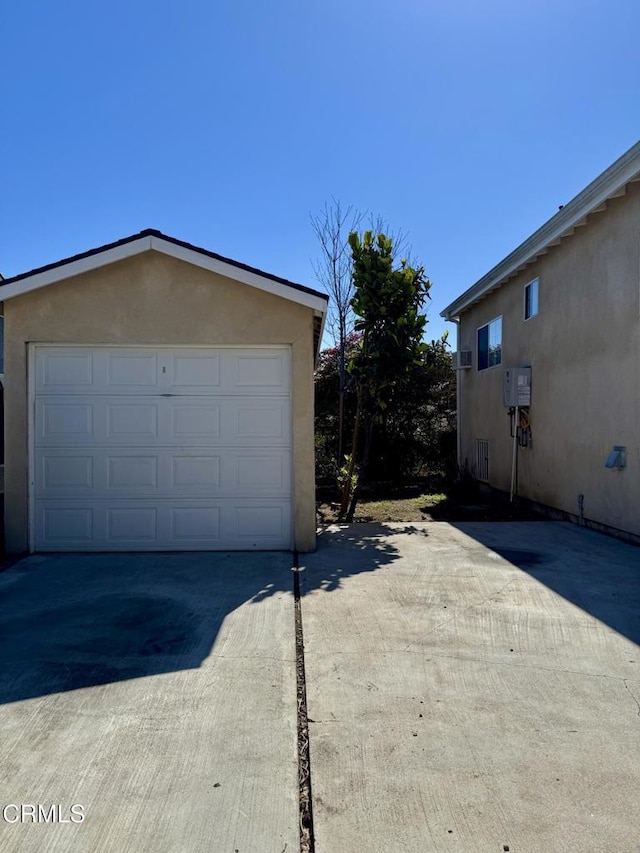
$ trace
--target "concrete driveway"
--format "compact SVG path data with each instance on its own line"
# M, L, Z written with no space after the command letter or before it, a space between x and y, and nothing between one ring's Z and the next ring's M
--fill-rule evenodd
M305 558L302 587L316 853L426 853L448 851L462 853L632 853L640 850L640 561L640 549L567 524L534 522L491 524L357 525L326 530L317 553Z
M302 559L301 580L311 755L312 802L317 853L504 853L632 853L640 850L640 594L640 550L566 524L430 524L332 527L320 536L318 552ZM291 557L283 553L252 554L67 555L31 556L0 575L0 808L0 850L4 853L287 853L298 851L297 707Z
M296 731L296 691L291 556L283 553L224 554L31 556L0 575L0 808L0 851L14 853L152 853L272 853L296 850L298 842ZM56 820L50 823L33 822L33 805L45 809L35 817Z

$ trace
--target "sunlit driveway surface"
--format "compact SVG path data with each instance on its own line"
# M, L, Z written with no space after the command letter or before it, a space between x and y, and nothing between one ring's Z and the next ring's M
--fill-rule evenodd
M536 523L360 525L324 532L320 549L305 560L303 609L317 853L356 851L490 853L633 853L640 845L640 549L568 524Z

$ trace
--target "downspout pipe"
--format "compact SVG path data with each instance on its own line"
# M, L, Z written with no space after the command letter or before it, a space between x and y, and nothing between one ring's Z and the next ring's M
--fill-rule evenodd
M461 401L462 397L461 390L461 375L463 371L459 369L456 372L456 451L458 468L460 471L462 464L462 450L461 427ZM456 351L460 353L461 347L461 339L460 318L451 318L451 322L455 323L456 329Z

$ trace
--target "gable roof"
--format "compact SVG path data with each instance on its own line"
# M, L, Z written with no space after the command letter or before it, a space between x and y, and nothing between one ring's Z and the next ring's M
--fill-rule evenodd
M0 283L0 302L71 277L147 251L154 250L309 307L321 318L326 314L328 299L327 294L225 257L205 249L166 235L155 229L147 229L136 234L6 279Z
M640 143L639 141L545 223L525 241L441 312L440 316L450 321L458 318L460 314L488 293L501 286L532 262L558 244L563 238L571 236L576 228L586 225L588 215L604 210L608 200L625 194L627 184L640 180Z

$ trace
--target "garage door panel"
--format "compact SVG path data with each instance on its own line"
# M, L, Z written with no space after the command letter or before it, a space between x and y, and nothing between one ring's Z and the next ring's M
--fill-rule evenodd
M236 371L235 386L254 389L259 388L261 392L267 387L276 392L283 388L283 360L279 355L267 356L255 354L257 355L241 355L236 357Z
M133 456L108 456L107 489L111 491L123 489L128 491L132 488L142 490L158 489L158 456Z
M53 455L44 455L39 457L39 469L36 479L38 493L64 494L70 491L90 493L94 487L94 455L85 455L81 456L68 454L63 456Z
M209 398L180 396L130 399L121 397L94 397L87 401L75 395L58 395L49 397L41 396L36 400L36 447L121 446L136 446L155 447L171 445L237 447L291 446L290 398L221 397L213 401Z
M42 550L150 550L260 548L288 548L291 543L292 493L291 454L290 351L284 348L219 348L35 347L35 547Z
M271 505L254 505L235 508L236 527L239 538L252 540L267 539L277 536L282 529L283 523L283 507Z
M208 491L220 489L220 455L204 455L171 455L172 471L172 477L171 486L173 490L187 489L191 492L195 489L203 488Z
M290 391L290 351L286 349L262 349L256 350L228 350L224 352L223 393L261 395L288 395Z
M131 496L162 499L178 496L218 497L223 495L248 498L255 495L280 498L291 494L291 462L289 450L284 448L255 450L235 449L214 450L207 448L180 450L165 448L142 454L137 450L125 449L115 451L104 448L87 448L80 453L67 449L50 448L40 452L36 468L35 493L37 498L65 498L74 493L94 500Z
M37 445L46 443L57 444L74 444L81 441L90 442L94 439L94 428L93 405L88 402L83 402L76 397L53 401L55 398L39 400L37 404L36 419L39 426L36 438Z
M123 398L82 398L76 395L61 395L39 396L36 400L35 412L36 426L35 447L77 447L81 445L145 443L159 439L163 415L157 402L123 402Z
M94 536L94 509L87 506L42 505L39 509L40 519L40 529L42 540L55 549L64 548L69 542L73 542L76 547L90 546L93 542Z
M76 501L39 501L36 549L42 551L212 550L282 549L289 546L291 523L290 500L248 501L183 499L164 503L124 500L80 504Z
M234 476L228 486L238 490L247 489L254 491L258 489L277 493L281 491L287 493L290 489L290 478L289 453L268 453L236 455L230 458L234 465Z
M269 405L244 404L237 407L235 423L232 427L238 439L251 439L286 440L288 423L286 407L283 402L277 401Z
M274 394L288 395L290 391L290 351L286 348L260 348L239 350L232 348L139 348L117 347L38 347L36 352L35 393L54 393L71 394L88 391L95 395L182 393L209 396L213 394L270 396Z
M93 353L70 349L43 353L38 361L36 375L36 384L37 390L46 391L58 391L69 388L72 393L76 389L89 389L93 387Z
M193 444L194 439L206 439L212 441L221 437L220 413L220 404L186 398L172 401L171 408L170 439L186 440Z
M143 541L153 543L157 541L159 532L158 525L158 509L154 506L126 506L122 507L108 507L106 513L107 543L138 543Z
M107 432L106 439L117 442L142 441L146 443L159 439L159 418L158 405L154 403L132 403L112 403L107 405Z
M176 541L209 540L218 541L220 537L220 508L213 506L185 506L171 508L171 527L172 539Z
M158 387L158 359L156 353L138 353L134 355L128 354L108 354L107 383L110 393L133 386L152 387Z
M185 391L195 389L201 390L205 389L208 393L218 392L220 388L220 356L206 353L192 353L188 354L174 354L170 356L170 363L171 367L170 378L172 389Z

